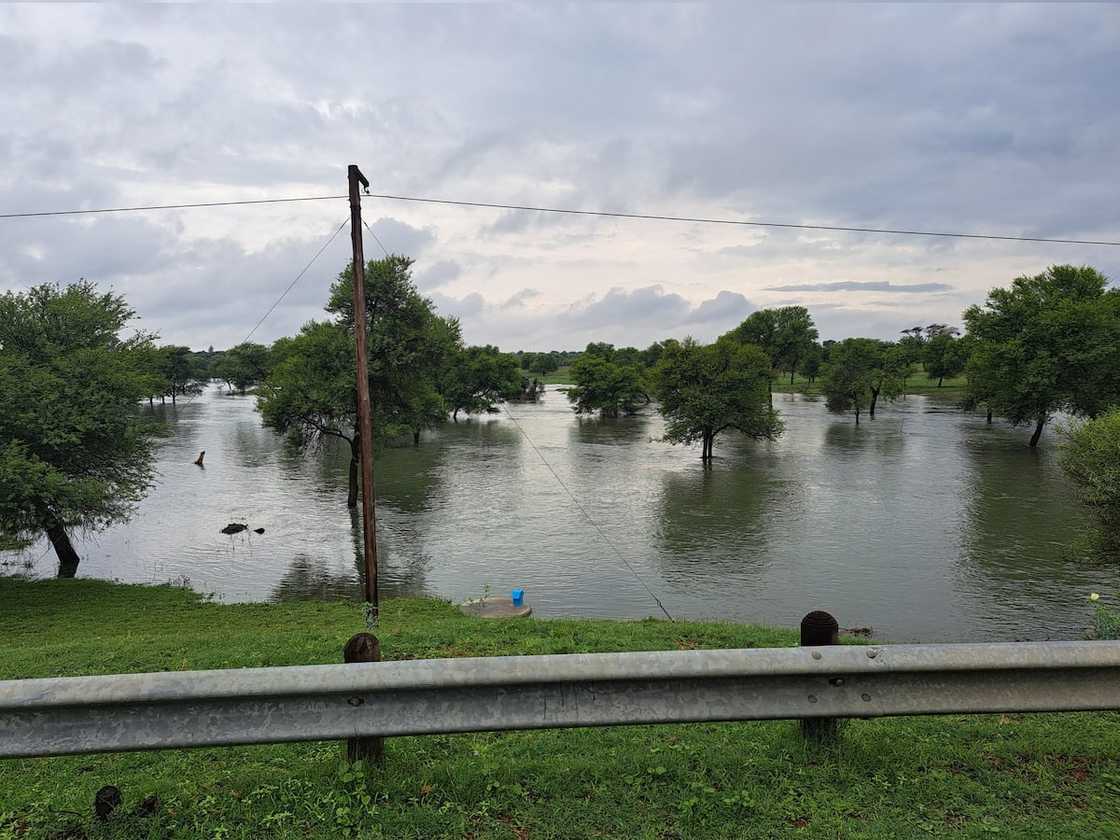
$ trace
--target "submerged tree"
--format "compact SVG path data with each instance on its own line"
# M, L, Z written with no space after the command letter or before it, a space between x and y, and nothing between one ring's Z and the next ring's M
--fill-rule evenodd
M614 350L611 345L589 344L585 353L572 364L571 371L574 385L566 392L576 414L599 412L603 417L616 417L622 414L633 414L643 405L648 404L649 397L643 381L640 364L622 362L614 360Z
M807 309L800 306L787 306L774 309L763 309L752 313L737 327L727 334L741 343L758 346L769 358L771 369L769 389L772 390L772 379L777 371L789 372L791 383L804 358L811 353L818 337L818 332Z
M519 396L522 391L522 379L520 366L516 357L502 352L496 346L471 346L455 353L444 377L442 391L455 421L460 411L471 414L498 412L498 404L507 399Z
M944 379L954 377L963 372L967 364L970 342L965 339L958 338L959 332L956 328L941 324L931 324L926 329L926 338L921 348L921 357L928 380L937 380L937 387L942 387Z
M270 366L269 349L263 345L250 342L244 342L228 349L212 366L211 372L226 383L229 390L237 390L243 395L248 388L263 381L267 375Z
M1107 289L1107 279L1093 268L1057 265L1040 274L1016 278L1010 287L990 290L986 303L967 308L964 317L974 348L967 368L971 400L987 404L993 412L1014 424L1035 423L1029 446L1036 447L1047 422L1059 411L1093 418L1120 401L1120 291Z
M138 402L149 394L141 352L149 352L149 337L141 333L125 340L119 335L135 314L120 295L98 292L94 284L84 281L66 286L42 285L21 293L9 292L0 297L0 534L24 544L45 533L59 558L59 577L73 577L81 560L69 537L75 529L98 530L127 519L152 482L152 428L140 418Z
M876 405L880 396L892 398L902 393L908 366L903 352L895 345L869 338L848 338L830 347L828 363L823 367L822 386L829 410L840 412L853 410L857 426L862 412L866 407L873 419Z
M710 345L699 345L690 338L681 343L667 341L654 372L659 411L666 420L665 440L674 443L702 442L701 460L711 461L715 437L730 428L754 439L775 439L783 430L777 414L770 405L768 384L772 367L769 358L760 348L725 337Z
M393 256L367 264L366 289L369 382L374 446L409 433L418 443L421 430L447 421L448 404L440 390L441 381L460 346L458 321L437 316L430 301L419 294L411 280L411 259ZM258 407L267 426L290 435L305 447L333 437L348 442L351 452L348 506L357 505L360 433L357 425L351 267L347 267L333 287L328 309L338 315L335 323L311 322L295 337L277 342L273 348L274 368L258 390Z
M1106 540L1113 546L1120 545L1120 407L1093 419L1075 425L1067 431L1067 440L1061 450L1061 465L1075 482L1081 499L1094 513L1101 523Z

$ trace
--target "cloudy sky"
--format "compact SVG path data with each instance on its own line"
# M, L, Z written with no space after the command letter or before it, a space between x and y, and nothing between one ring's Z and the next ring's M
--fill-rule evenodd
M1120 240L1120 6L819 5L768 7L538 4L378 7L0 7L0 213L344 193L346 163L358 162L376 192L571 208L792 222ZM640 345L667 335L713 338L759 307L799 302L811 308L824 337L896 335L901 328L933 321L959 323L961 310L992 286L1055 262L1089 263L1120 278L1120 248L933 239L548 215L369 200L363 212L387 249L415 257L415 281L443 312L461 316L466 340L517 349L576 348L593 339ZM123 293L164 341L222 348L241 340L349 212L345 201L0 221L0 289L88 277ZM349 258L345 230L256 333L267 342L320 315L330 282Z

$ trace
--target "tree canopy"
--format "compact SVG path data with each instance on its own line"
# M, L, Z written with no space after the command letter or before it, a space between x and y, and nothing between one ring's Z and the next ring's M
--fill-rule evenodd
M1077 424L1068 430L1067 439L1061 450L1061 464L1077 485L1080 498L1099 518L1106 540L1113 546L1120 545L1120 407L1093 419Z
M859 425L861 413L866 407L873 419L879 397L894 398L902 393L909 366L905 349L891 343L867 338L848 338L831 346L827 363L823 366L822 387L830 410L841 412L851 410L855 413L855 421Z
M616 359L614 347L608 344L589 344L584 353L572 364L571 371L574 385L567 391L567 396L577 414L600 412L603 417L616 417L622 414L632 414L649 402L649 395L643 381L642 369L637 361L629 362Z
M493 413L498 412L498 404L504 400L520 396L522 389L521 369L516 357L502 352L495 346L471 346L455 353L444 377L442 392L455 420L460 410L468 414Z
M1037 275L1016 278L1010 287L991 290L984 305L969 306L964 315L973 350L967 369L971 402L987 404L993 412L1014 424L1035 423L1030 445L1036 446L1046 423L1059 411L1093 417L1120 401L1120 291L1107 289L1107 279L1093 268L1058 264Z
M768 385L771 368L770 358L759 348L726 336L710 345L700 345L689 338L683 342L667 341L653 373L659 410L666 420L665 440L674 443L702 443L701 459L711 461L714 438L725 430L733 429L755 439L773 439L781 434L782 426L777 414L770 405Z
M134 315L122 296L98 292L94 283L83 281L64 287L44 284L20 293L9 292L0 297L0 532L11 541L27 542L45 533L59 558L59 576L74 576L80 560L69 536L76 529L96 531L126 519L152 483L152 427L140 417L138 405L148 388L142 364L150 349L150 337L140 333L128 339L119 336Z
M794 375L805 357L810 354L818 338L818 332L807 309L801 306L788 306L772 309L762 309L752 313L737 327L727 334L741 343L752 344L762 349L769 359L772 372L781 370L789 372L792 384Z
M243 395L248 388L263 381L267 375L270 365L269 349L260 344L245 342L228 349L215 362L210 372L215 376L225 381L230 390L237 390Z

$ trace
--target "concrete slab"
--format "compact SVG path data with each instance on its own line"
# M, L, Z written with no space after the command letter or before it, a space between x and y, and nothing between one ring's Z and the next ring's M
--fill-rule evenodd
M460 605L460 611L469 616L492 619L501 618L517 618L530 616L532 608L525 604L519 607L514 606L509 596L489 596L491 597L469 600Z

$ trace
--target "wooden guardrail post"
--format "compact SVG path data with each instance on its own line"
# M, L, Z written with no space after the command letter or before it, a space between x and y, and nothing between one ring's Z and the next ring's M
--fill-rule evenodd
M829 613L822 611L812 611L803 618L800 625L800 642L802 646L827 646L839 644L839 622ZM812 743L825 743L837 740L839 729L839 718L806 718L800 720L800 728L803 736Z
M345 645L343 653L345 663L381 662L380 642L376 637L369 633L362 632L355 635ZM369 761L380 764L384 762L384 738L379 736L349 738L346 742L346 757L349 762ZM359 705L365 701L361 697L355 697L350 700L351 704Z

